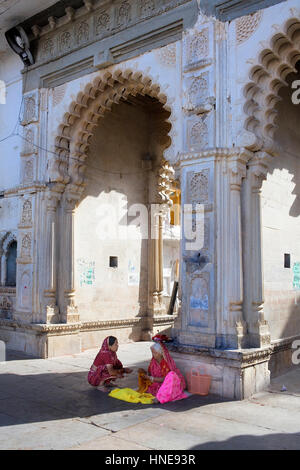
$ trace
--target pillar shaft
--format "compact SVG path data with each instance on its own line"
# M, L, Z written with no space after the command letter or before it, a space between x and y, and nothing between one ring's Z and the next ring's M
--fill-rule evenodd
M66 191L63 196L62 205L63 211L62 220L61 243L62 248L61 252L63 256L63 282L64 286L63 299L63 303L61 317L62 322L69 323L78 322L79 320L78 308L75 304L75 289L74 276L75 272L74 259L74 225L75 209L80 197L79 193Z
M228 276L228 281L229 317L227 323L227 332L225 344L226 347L241 348L245 343L246 326L243 315L243 276L242 253L242 235L241 212L241 183L246 174L246 167L247 157L241 154L230 156L228 161L229 173L229 209L230 219L229 232L227 235L229 239L229 253Z
M181 175L183 222L183 235L181 245L181 282L182 286L181 327L177 334L179 343L205 347L238 349L245 347L247 328L243 308L243 266L241 185L246 173L246 165L253 153L241 148L218 148L197 153L181 154ZM184 224L190 220L189 216L199 204L203 210L202 226L198 228L199 222L195 224L195 236L204 233L202 246L191 251L187 242Z
M45 239L44 264L45 268L44 273L44 311L46 315L46 319L47 323L55 323L59 321L58 315L59 311L57 301L56 283L57 277L57 208L61 195L56 192L48 191L45 196L46 211L45 220Z
M264 317L264 312L263 308L264 300L263 259L262 252L262 226L261 203L261 194L262 184L266 177L268 169L268 155L262 152L257 152L249 163L248 175L246 183L248 191L249 203L247 206L248 211L245 223L246 224L245 231L249 232L249 236L246 240L246 246L245 248L248 262L245 267L248 271L247 275L248 286L248 290L246 302L247 308L246 310L249 336L248 341L250 347L260 347L270 344L270 334L268 324Z

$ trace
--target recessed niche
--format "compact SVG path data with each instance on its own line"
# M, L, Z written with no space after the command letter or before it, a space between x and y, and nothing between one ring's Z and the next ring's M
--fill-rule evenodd
M290 254L284 254L284 267L286 268L290 268L291 266Z
M110 256L109 261L109 266L113 268L117 268L118 266L118 257L114 256Z

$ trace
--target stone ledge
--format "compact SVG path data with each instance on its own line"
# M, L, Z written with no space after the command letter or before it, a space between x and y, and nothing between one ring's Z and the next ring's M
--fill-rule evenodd
M0 319L0 328L11 328L15 330L30 330L39 334L70 334L88 331L95 331L103 329L128 328L128 327L141 326L148 320L153 320L153 325L168 325L173 324L177 317L175 316L163 316L154 318L146 317L141 317L129 319L111 320L80 322L67 324L67 323L48 324L34 323L28 323L16 320Z
M244 349L240 350L228 349L216 349L212 348L198 347L186 345L179 345L174 343L167 346L171 351L176 353L198 356L208 356L214 359L219 359L223 361L230 361L230 366L233 367L244 368L262 362L268 361L272 353L272 346L262 348Z
M300 340L300 335L296 335L291 337L275 340L271 341L272 352L275 353L288 350L291 349L291 343L296 340Z
M15 297L16 293L16 287L9 287L4 286L0 287L0 295L4 294L7 295L14 295Z

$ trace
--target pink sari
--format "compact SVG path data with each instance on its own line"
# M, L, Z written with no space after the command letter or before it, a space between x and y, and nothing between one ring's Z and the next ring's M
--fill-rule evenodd
M109 346L108 342L109 338L107 337L103 342L102 346L93 363L88 374L88 378L87 379L90 385L96 386L100 385L104 383L110 383L111 381L116 379L116 376L111 376L108 371L107 365L112 365L116 369L122 369L123 367L122 363L118 360L116 352L109 350Z
M161 344L163 351L163 360L160 364L152 357L148 370L149 375L160 378L165 377L164 381L161 383L156 382L149 386L146 393L150 393L156 397L160 403L165 403L186 398L188 397L183 391L186 387L185 379L177 367L168 350L162 342Z

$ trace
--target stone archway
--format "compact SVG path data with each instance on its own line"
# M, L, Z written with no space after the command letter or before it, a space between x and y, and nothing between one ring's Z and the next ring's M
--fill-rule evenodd
M167 96L161 92L159 85L154 84L151 78L133 70L122 70L118 69L112 73L104 72L97 77L81 91L70 105L69 110L64 116L63 121L58 128L58 134L55 141L55 154L50 156L48 163L48 172L49 188L46 193L45 198L46 205L45 264L46 279L43 304L48 323L54 323L61 322L70 323L79 321L78 310L75 303L74 266L74 225L75 209L81 198L85 185L86 160L89 153L90 142L94 135L99 122L114 105L133 97L141 97L145 96L155 99L162 107L164 111L164 117L159 121L160 137L164 150L172 144L169 134L171 127L170 119L171 111ZM156 203L171 204L170 194L173 190L169 187L173 176L173 170L167 161L162 157L157 174L157 194ZM161 245L162 241L161 237L153 241L152 248L154 263L158 265L154 270L154 281L153 302L160 304L160 297L162 286ZM63 278L63 289L57 289L57 252L63 253L62 268L60 274L60 282ZM157 213L157 231L161 228L163 213ZM159 310L159 306L155 305L152 311Z
M250 72L250 80L243 89L246 100L244 110L246 115L244 129L254 137L251 144L246 147L253 152L248 162L248 167L244 185L244 196L243 201L245 214L244 227L244 303L245 315L248 325L248 345L252 347L259 347L267 345L271 339L269 325L265 318L264 305L264 290L262 224L262 189L263 181L267 179L267 175L271 170L274 159L279 157L281 151L274 137L278 127L278 109L277 104L281 101L280 90L288 85L288 75L297 72L296 65L300 59L300 19L295 16L286 21L282 27L276 27L276 32L269 41L263 43L263 48Z
M69 183L79 185L83 182L84 166L89 147L89 141L95 130L99 121L111 108L114 103L118 103L130 95L147 95L157 99L171 115L172 109L166 94L162 93L159 85L154 83L149 76L145 76L140 72L129 69L122 70L118 69L112 73L106 72L100 75L85 87L83 91L79 92L75 100L69 105L69 111L63 116L63 122L59 125L55 145L55 157L51 156L48 162L48 168L49 180L65 184ZM170 119L166 119L165 124L168 134L172 126ZM171 143L170 137L166 142L166 149Z
M12 243L17 243L17 236L16 232L9 232L4 235L0 241L0 285L2 286L6 286L6 281L7 261L7 257L9 248Z
M281 100L278 94L281 88L288 85L285 78L291 73L296 71L295 66L300 59L300 19L295 16L286 21L282 27L278 27L276 32L267 43L264 43L264 48L259 54L255 65L251 68L250 75L250 81L244 88L244 94L246 98L244 109L247 116L245 122L245 130L252 132L255 136L255 141L248 148L253 151L262 150L272 154L276 151L274 144L273 137L277 127L276 122L277 113L275 109L276 103Z

